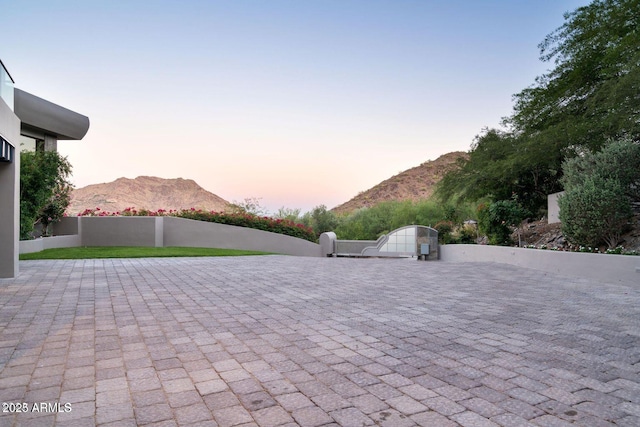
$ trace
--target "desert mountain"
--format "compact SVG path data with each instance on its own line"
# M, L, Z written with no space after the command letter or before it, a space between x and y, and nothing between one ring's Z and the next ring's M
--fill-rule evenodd
M467 153L458 151L445 154L435 160L426 162L400 173L361 193L352 199L332 209L335 213L347 213L363 207L369 207L381 202L395 200L414 200L425 199L431 196L437 184L448 171L458 167L458 160L469 158Z
M67 210L68 214L76 214L88 208L94 210L97 206L102 210L113 212L121 211L129 207L152 210L163 209L182 209L195 208L210 211L223 211L228 207L229 202L199 186L194 180L180 178L172 179L166 179L155 177L141 176L134 179L120 178L112 182L92 185L72 190L71 203Z

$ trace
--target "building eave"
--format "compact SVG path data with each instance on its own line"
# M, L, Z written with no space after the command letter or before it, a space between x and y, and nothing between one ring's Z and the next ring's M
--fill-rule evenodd
M33 135L49 135L54 136L59 140L80 140L85 136L88 131L90 123L88 117L38 97L15 87L14 98L14 110L21 122L21 126L23 133Z

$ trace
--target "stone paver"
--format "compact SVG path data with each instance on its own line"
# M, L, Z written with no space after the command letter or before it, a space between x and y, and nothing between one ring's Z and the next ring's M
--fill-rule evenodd
M114 260L23 261L18 279L0 279L0 426L31 425L269 426L485 426L640 425L640 283L637 287L556 276L498 264L426 262L399 260L307 258L278 256L254 257Z

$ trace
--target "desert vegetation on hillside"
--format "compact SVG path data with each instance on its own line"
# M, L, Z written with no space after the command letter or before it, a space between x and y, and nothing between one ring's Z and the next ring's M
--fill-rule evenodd
M399 173L367 190L360 193L348 201L332 209L337 215L348 214L362 208L372 207L382 202L397 201L411 201L416 202L429 199L432 195L438 182L450 171L457 169L462 161L468 158L468 153L458 151L444 154L434 160L427 161L417 166Z

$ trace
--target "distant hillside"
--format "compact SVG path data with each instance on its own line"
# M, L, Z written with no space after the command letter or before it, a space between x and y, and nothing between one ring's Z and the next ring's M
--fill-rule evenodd
M384 201L397 200L415 200L426 199L432 195L436 185L448 171L456 168L459 160L468 158L468 154L464 152L453 152L442 155L435 160L426 162L418 166L402 172L359 194L351 200L332 209L336 213L347 213L363 207L369 207Z
M228 207L229 202L199 186L194 180L180 178L172 179L166 179L155 177L141 176L134 179L120 178L112 182L91 185L73 190L70 205L66 212L74 215L88 208L92 209L98 208L111 212L121 211L128 207L142 208L151 210L164 209L187 209L192 207L209 211L223 211Z

